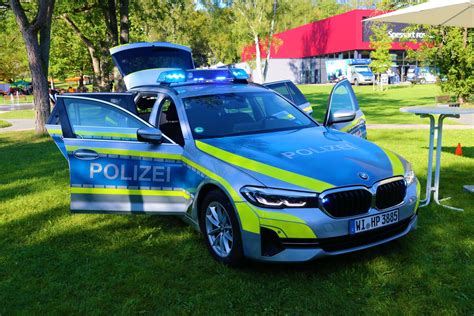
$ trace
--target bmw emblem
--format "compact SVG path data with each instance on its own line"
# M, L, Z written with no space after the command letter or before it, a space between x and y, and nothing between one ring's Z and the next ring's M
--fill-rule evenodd
M358 175L362 180L367 180L369 178L368 174L363 172L359 172Z

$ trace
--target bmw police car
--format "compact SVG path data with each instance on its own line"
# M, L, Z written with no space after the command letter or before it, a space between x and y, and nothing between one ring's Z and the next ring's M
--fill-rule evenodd
M124 77L129 92L60 95L46 127L69 164L71 188L71 211L83 213L124 213L180 216L204 234L206 244L214 259L229 264L236 264L247 258L263 261L303 261L369 248L404 236L416 226L420 186L409 163L396 154L364 139L365 122L350 84L345 80L335 85L329 99L325 120L321 123L315 121L288 98L267 87L247 82L247 74L240 69L194 70L190 48L167 43L136 43L111 49L113 59Z

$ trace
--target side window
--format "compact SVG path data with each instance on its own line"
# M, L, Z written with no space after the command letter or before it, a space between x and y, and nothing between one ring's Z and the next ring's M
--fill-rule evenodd
M277 92L282 95L286 98L292 101L293 101L292 95L290 93L287 88L286 84L283 81L282 83L278 83L266 85L269 88Z
M293 98L295 104L300 105L301 105L308 102L304 95L302 93L292 82L287 82L288 89L289 89Z
M157 98L156 94L151 94L147 95L140 95L136 101L136 105L138 114L139 117L146 121L148 121L153 107L155 103Z
M66 110L73 132L83 138L128 139L136 139L136 130L143 127L147 127L147 125L131 115L131 114L121 109L108 104L92 100L69 98L64 98L64 102Z
M331 94L330 107L331 114L337 111L342 110L350 110L357 111L356 105L351 89L350 85L347 81L345 83L338 85Z
M158 127L162 133L181 146L184 146L184 140L179 119L176 107L173 101L169 98L165 98L161 103L160 108L160 112L159 116Z

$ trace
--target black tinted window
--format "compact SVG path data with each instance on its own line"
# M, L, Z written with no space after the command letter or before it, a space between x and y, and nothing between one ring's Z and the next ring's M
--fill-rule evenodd
M173 68L192 69L193 67L191 53L180 49L160 47L145 47L141 48L135 48L115 53L113 56L121 70L126 75L141 70L157 68Z
M290 100L293 100L285 84L286 83L277 83L273 84L267 84L266 86L271 89L277 92L285 97Z
M308 102L304 95L301 92L292 82L288 82L287 85L290 90L293 97L294 102L298 105L300 105Z

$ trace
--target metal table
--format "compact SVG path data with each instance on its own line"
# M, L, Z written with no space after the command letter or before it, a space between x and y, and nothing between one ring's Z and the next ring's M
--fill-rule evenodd
M439 198L440 165L441 163L442 135L443 122L445 118L451 117L452 118L458 118L464 114L474 114L474 109L463 109L458 107L440 106L418 106L414 107L408 107L399 109L402 112L412 113L418 115L422 118L428 117L430 120L430 136L429 140L428 169L425 199L420 201L420 207L427 206L431 200L431 193L434 193L434 199L435 203L447 208L459 211L463 211L463 209L441 204ZM435 170L434 185L433 187L432 174L432 170L434 146L434 142L435 130L437 133L436 157L435 166ZM438 116L437 125L435 125L435 116ZM450 199L448 198L442 199L444 200Z

